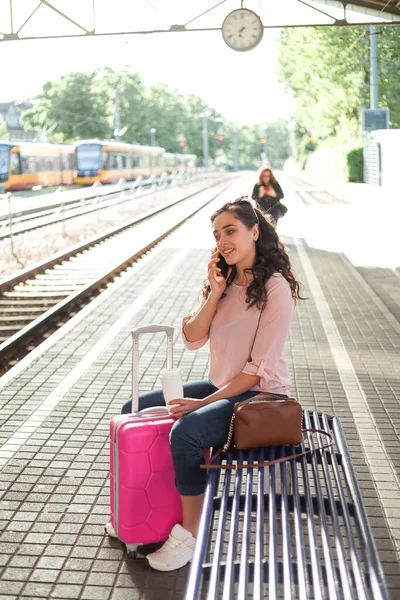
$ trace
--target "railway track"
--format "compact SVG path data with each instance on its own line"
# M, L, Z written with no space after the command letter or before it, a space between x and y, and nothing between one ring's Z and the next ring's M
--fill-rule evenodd
M225 178L204 189L147 212L105 232L18 273L0 282L0 375L4 374L12 365L41 341L44 336L59 326L96 295L121 272L175 229L228 188L232 181L231 177Z
M10 198L11 205L8 205L8 198L4 195L0 200L0 241L14 235L22 234L36 229L95 212L147 196L154 192L176 184L182 184L201 179L205 175L203 174L178 179L171 176L159 177L153 177L147 180L137 180L131 184L123 181L116 185L82 188L70 191L56 192L32 198L32 205L27 208L22 207L26 204L27 197Z

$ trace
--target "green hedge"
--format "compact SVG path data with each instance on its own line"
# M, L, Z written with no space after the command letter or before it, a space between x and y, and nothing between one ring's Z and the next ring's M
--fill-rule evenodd
M360 148L356 148L347 153L348 178L350 182L363 182L364 163L363 160L363 149L361 146Z

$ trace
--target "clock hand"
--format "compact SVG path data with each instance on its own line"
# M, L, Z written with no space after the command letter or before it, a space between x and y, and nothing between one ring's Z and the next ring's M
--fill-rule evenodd
M242 34L242 32L246 30L246 28L244 25L241 29L236 32L234 32L228 36L227 35L227 39L228 39L232 38L235 34L239 34L240 37L244 37L240 34Z

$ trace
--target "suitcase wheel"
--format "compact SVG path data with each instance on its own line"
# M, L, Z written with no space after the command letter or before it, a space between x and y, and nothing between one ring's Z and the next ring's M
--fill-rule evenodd
M128 559L129 558L134 559L136 559L138 555L138 546L133 544L127 544L126 546Z

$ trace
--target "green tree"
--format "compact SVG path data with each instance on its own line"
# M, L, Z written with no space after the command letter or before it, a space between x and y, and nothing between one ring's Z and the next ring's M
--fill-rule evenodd
M114 138L116 96L119 100L120 125L127 128L121 139L126 142L147 145L151 143L150 128L156 128L156 143L170 152L180 152L178 140L181 133L186 137L185 152L196 154L200 164L203 160L203 117L207 114L209 150L211 159L221 152L220 143L217 139L218 130L222 126L224 133L223 151L229 162L233 161L233 149L234 123L224 120L223 115L212 109L201 97L194 95L186 96L164 84L145 86L139 75L105 68L91 73L72 73L44 85L42 92L36 99L34 108L24 113L23 118L27 128L38 130L58 124L49 136L52 141L71 142L81 139L96 138L105 139ZM239 153L242 166L254 168L258 167L260 156L259 136L261 125L242 127L239 133ZM283 122L269 125L268 134L267 153L273 160L287 155L287 127Z
M399 100L400 94L400 28L397 26L387 26L381 28L382 34L377 37L379 68L379 83L380 105L383 107L389 107L390 111L390 119L392 128L400 128L400 104Z
M44 85L42 93L35 99L35 107L24 114L24 121L27 127L37 129L48 128L57 121L57 125L50 138L55 141L70 142L79 139L94 138L113 138L116 95L119 99L120 119L121 127L127 126L127 130L121 139L131 143L150 144L150 128L156 127L156 143L171 152L179 152L178 136L183 133L187 139L186 152L202 156L202 114L210 112L210 149L213 153L217 148L217 141L213 137L213 133L221 116L209 107L205 101L194 95L186 97L164 84L160 84L146 87L138 75L105 68L89 74L83 73L73 73Z
M112 130L110 115L104 112L103 99L95 90L94 81L97 73L71 73L61 78L44 84L42 93L38 96L34 107L24 113L22 118L25 126L30 129L40 130L44 127L49 128L57 123L53 138L63 142L70 142L80 138L83 139L95 137L106 138L110 137Z
M228 122L225 122L222 115L213 109L211 109L203 99L195 95L189 95L186 100L186 104L185 119L182 125L182 129L188 141L188 150L199 157L203 158L203 118L206 114L208 123L208 139L210 156L215 156L219 148L219 143L217 139L217 132L221 125L226 136L225 128Z
M146 110L145 87L141 78L138 74L134 73L119 72L107 67L101 70L97 70L94 75L93 84L93 88L94 92L98 98L99 110L110 124L111 129L107 137L113 137L115 121L115 115L116 97L118 94L120 114L120 123L121 127L129 127L120 139L129 143L138 143L149 144L149 139L143 140L143 127ZM103 137L99 135L96 137Z
M290 155L290 139L288 125L286 121L277 121L268 125L266 129L266 154L272 166L276 168L282 168L285 162Z
M171 89L165 84L158 84L146 88L145 93L146 106L145 110L141 136L136 140L140 143L149 144L150 138L149 132L152 127L156 127L156 136L157 144L170 152L179 152L178 136L182 133L186 135L183 126L186 111L185 98L176 90Z
M266 125L261 123L241 127L238 133L238 138L239 158L240 168L247 169L256 169L260 166L261 152L261 147L260 140L263 133L266 133L266 143L264 149L267 158L273 168L282 168L285 161L290 156L289 131L286 121L278 121ZM228 133L225 138L227 154L230 160L232 160L233 138L233 125L229 123L226 128Z
M369 106L369 29L364 26L348 28L333 27L329 28L286 29L281 32L278 59L278 75L281 81L297 100L297 108L294 116L293 141L298 155L302 154L308 132L312 132L317 141L332 137L343 136L344 131L348 139L356 140L359 135L359 112L361 108ZM389 107L392 127L398 127L400 123L400 107L398 101L400 93L400 31L397 27L381 26L377 38L379 70L380 107Z

